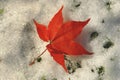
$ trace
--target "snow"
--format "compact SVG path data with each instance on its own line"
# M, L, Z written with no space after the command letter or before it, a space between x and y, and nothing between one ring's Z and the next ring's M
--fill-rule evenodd
M0 3L0 9L4 8L4 12L0 15L0 80L46 80L42 78L44 77L48 80L53 80L51 79L56 78L58 80L69 80L69 78L72 80L120 80L120 50L119 52L120 44L120 15L120 10L119 5L120 7L120 1L118 0L1 0ZM43 54L42 56L42 60L41 62L37 62L33 65L29 67L29 62L35 57L45 50L45 45L48 44L39 39L35 27L32 20L35 19L40 23L45 25L49 25L48 24L51 19L55 14L61 7L63 4L64 8L63 11L64 21L72 20L79 21L83 21L89 18L91 18L90 22L88 24L77 39L86 49L94 53L93 55L87 56L71 57L67 56L72 62L81 61L81 64L82 68L77 68L75 72L71 74L67 74L62 67L53 60L48 51ZM95 38L92 41L90 38L90 34L95 31L97 31L99 35ZM107 48L103 48L103 45L110 40L113 44L110 48L106 49ZM100 66L104 67L103 74L98 74L98 70L102 67ZM105 3L110 2L110 6ZM79 4L81 6L75 7L75 6ZM91 71L93 68L94 72Z

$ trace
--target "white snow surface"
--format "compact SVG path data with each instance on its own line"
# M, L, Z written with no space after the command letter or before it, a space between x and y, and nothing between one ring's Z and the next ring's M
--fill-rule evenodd
M0 0L0 9L3 8L4 10L3 14L0 14L0 80L53 80L53 78L57 78L57 80L69 80L120 80L120 25L120 0ZM83 21L89 18L91 18L90 22L89 22L80 35L77 40L78 41L89 51L95 53L92 55L86 56L72 57L71 60L73 60L80 59L81 61L82 68L78 68L74 73L70 74L66 73L62 67L53 60L48 51L44 53L41 57L42 57L42 61L41 62L37 62L33 65L29 67L29 62L35 57L41 53L46 47L45 47L47 43L43 42L38 36L35 26L33 23L33 19L35 19L40 23L46 25L50 22L51 19L61 7L62 5L64 6L63 11L64 22L65 21L73 20L76 21ZM109 40L113 42L113 46L107 49L103 48L104 43ZM96 68L100 68L98 67L103 66L105 71L103 75L99 76L98 72L97 72ZM90 34L95 31L96 31L100 34L95 39L91 40L90 39ZM109 7L106 4L107 2L111 2ZM79 3L81 3L79 7L74 7ZM91 69L94 69L94 72L91 72ZM44 77L47 79L42 79L42 77ZM104 20L104 23L101 22ZM110 7L111 9L108 8Z

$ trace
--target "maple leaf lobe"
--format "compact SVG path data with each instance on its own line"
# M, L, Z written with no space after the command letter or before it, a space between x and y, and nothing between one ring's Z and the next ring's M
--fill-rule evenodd
M40 38L44 41L48 42L49 40L47 27L45 25L41 24L40 25L37 21L33 20L35 25L36 25L37 32Z
M58 31L62 25L63 23L63 18L62 13L63 5L61 8L52 19L49 24L48 26L49 40L52 41L56 35Z

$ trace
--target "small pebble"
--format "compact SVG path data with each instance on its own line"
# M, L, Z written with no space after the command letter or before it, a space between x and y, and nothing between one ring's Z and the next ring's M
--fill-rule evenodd
M98 32L94 31L96 32L92 32L90 36L91 39L93 39L97 37L99 35Z
M106 50L107 49L111 47L112 45L113 47L113 43L110 41L106 42L105 43L103 46Z
M40 57L41 58L37 58L37 62L41 62L42 58Z

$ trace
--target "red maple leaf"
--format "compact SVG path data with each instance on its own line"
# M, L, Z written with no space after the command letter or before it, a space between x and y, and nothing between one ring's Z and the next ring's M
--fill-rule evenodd
M82 22L80 21L70 21L63 23L63 19L62 12L63 6L56 14L52 19L49 24L47 28L45 25L40 24L34 20L34 22L36 26L39 37L44 41L49 42L49 43L46 47L47 49L50 53L54 60L64 68L66 72L68 72L66 67L65 65L64 56L67 55L77 55L92 54L86 50L81 45L74 41L74 40L81 32L84 27L89 21L90 19L87 20ZM42 54L46 51L47 50L45 50ZM39 57L41 56L40 54Z

